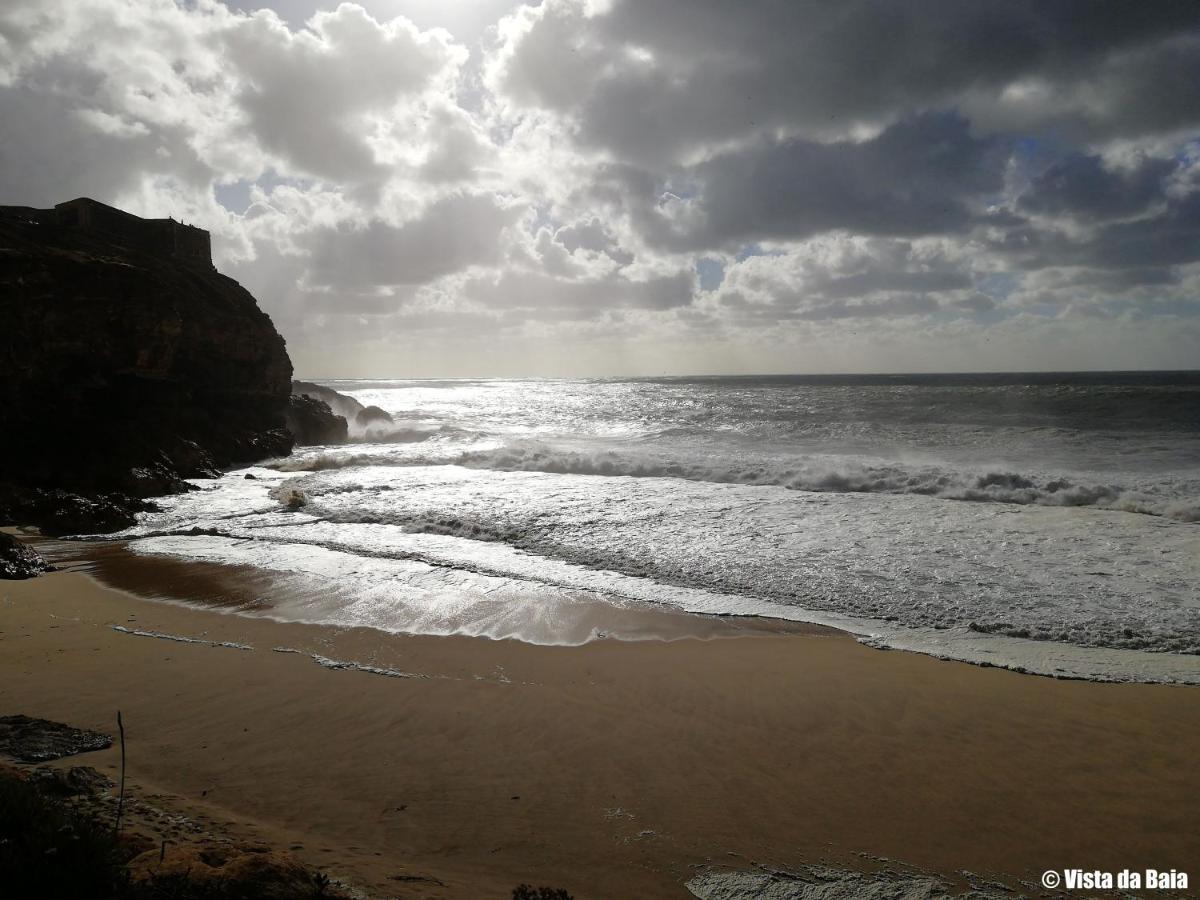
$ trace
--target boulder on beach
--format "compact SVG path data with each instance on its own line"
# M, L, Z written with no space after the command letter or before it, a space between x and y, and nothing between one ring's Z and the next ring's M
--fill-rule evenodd
M14 580L31 578L52 570L55 568L45 561L35 550L9 534L0 532L0 579Z
M106 749L112 745L112 739L109 735L72 727L61 723L22 715L0 716L0 753L22 762L33 763L46 762L72 755Z

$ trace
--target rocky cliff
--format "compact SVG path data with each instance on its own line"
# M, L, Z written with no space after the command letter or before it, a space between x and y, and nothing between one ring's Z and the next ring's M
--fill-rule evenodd
M67 227L12 207L0 209L0 482L0 520L18 518L61 532L92 521L99 531L123 526L138 506L132 498L154 496L187 488L181 478L214 475L219 467L290 453L294 438L284 428L293 370L282 338L245 288L208 266L133 249L93 231ZM94 509L75 522L77 493Z

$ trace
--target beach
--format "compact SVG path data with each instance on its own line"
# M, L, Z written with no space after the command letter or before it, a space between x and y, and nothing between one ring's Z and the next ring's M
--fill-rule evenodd
M683 884L704 866L736 869L824 862L844 868L873 869L892 861L947 875L966 871L1019 887L1052 867L1194 869L1200 854L1193 801L1200 793L1200 770L1193 764L1200 709L1190 687L1057 680L867 647L830 628L796 627L784 633L717 625L702 639L635 641L597 640L574 648L470 637L388 634L377 630L282 622L135 596L75 571L0 586L0 708L113 733L118 708L125 721L130 788L177 812L222 824L232 835L281 847L373 897L504 897L519 882L565 887L577 898L689 897ZM62 761L116 773L120 752L115 748Z

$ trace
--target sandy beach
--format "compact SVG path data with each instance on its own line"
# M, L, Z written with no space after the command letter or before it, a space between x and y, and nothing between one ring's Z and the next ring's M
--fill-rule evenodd
M1059 681L868 648L829 630L645 642L597 641L581 647L550 647L473 638L407 636L279 622L137 597L74 571L0 586L0 708L112 733L117 708L127 724L130 784L174 810L220 823L240 837L270 842L377 897L504 897L519 881L563 886L579 898L688 897L683 883L705 864L741 868L817 862L869 869L879 856L942 873L968 872L1034 882L1047 867L1195 869L1200 853L1194 806L1200 783L1193 750L1200 731L1200 706L1191 688ZM115 772L119 757L115 749L67 760ZM322 666L314 657L357 663L377 672ZM134 632L153 632L199 640L189 644Z

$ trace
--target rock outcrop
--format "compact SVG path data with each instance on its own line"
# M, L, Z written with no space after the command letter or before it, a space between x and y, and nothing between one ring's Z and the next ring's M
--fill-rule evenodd
M29 763L41 763L73 755L105 749L112 745L112 737L106 734L73 727L65 724L18 714L14 715L0 716L0 753L18 761Z
M286 429L293 435L297 444L304 445L337 444L344 443L348 437L348 424L345 418L334 413L326 402L304 394L293 394L289 399L286 417Z
M387 435L394 423L393 417L378 406L364 406L354 398L320 384L296 380L292 384L293 400L298 398L317 401L328 407L332 414L346 420L346 433L338 437L336 432L327 428L323 423L315 421L310 425L305 424L315 409L302 404L294 404L292 415L289 419L289 428L301 444L326 443L340 443L349 439L360 440L378 439ZM320 439L309 439L314 435L322 435ZM297 427L292 427L293 416L297 422Z
M366 407L357 413L354 420L356 425L363 429L370 429L374 427L395 424L392 416L378 406L371 405Z
M358 414L364 411L363 405L353 398L323 385L297 380L293 380L291 388L293 396L305 396L326 403L333 413L351 422L355 420Z
M391 415L377 406L364 406L354 398L320 384L296 380L292 382L293 404L289 411L288 427L300 444L320 444L341 443L347 440L370 440L385 437L391 432L394 421ZM343 421L344 427L328 422L322 408Z
M49 524L55 531L110 530L128 525L139 499L188 489L183 479L216 475L221 467L289 453L294 441L283 425L291 390L292 367L282 338L247 290L203 261L158 254L122 244L120 236L63 224L34 210L0 207L0 434L0 479L8 483L0 492L0 523L22 514L24 523Z
M17 580L35 577L53 569L35 550L8 534L0 532L0 579Z

